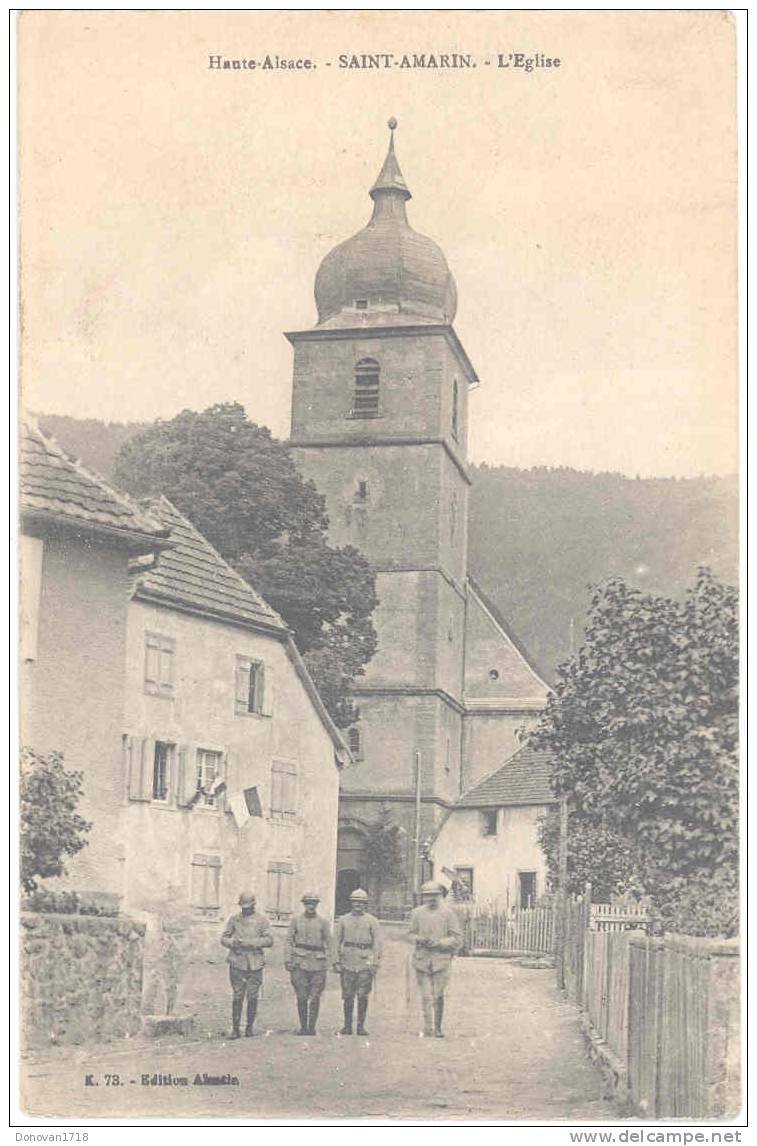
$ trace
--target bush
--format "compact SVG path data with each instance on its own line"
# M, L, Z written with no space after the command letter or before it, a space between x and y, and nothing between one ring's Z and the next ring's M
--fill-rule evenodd
M27 893L37 888L37 877L46 878L65 874L64 856L73 856L86 846L85 836L93 826L76 813L76 809L82 793L82 773L64 769L62 753L54 752L44 755L24 747L21 752L20 803L20 871L22 887Z
M55 891L45 888L38 888L23 898L21 904L22 910L41 913L60 914L75 914L91 916L114 917L120 913L117 903L109 901L109 897L81 894L74 891Z

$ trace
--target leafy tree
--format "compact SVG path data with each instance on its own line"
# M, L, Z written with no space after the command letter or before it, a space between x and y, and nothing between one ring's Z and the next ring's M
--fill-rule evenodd
M404 870L400 828L393 821L390 810L386 805L382 805L378 820L367 825L364 844L364 856L365 872L375 896L377 912L380 911L384 887L388 883L400 877Z
M272 437L269 430L251 423L240 403L215 405L201 413L186 410L169 421L158 421L133 436L119 449L114 468L114 480L135 497L164 493L281 615L289 627L333 719L342 728L354 723L359 713L349 698L349 688L376 650L377 638L370 618L376 604L375 577L366 561L354 547L333 548L327 544L325 502L313 483L301 477L286 445Z
M604 877L591 853L602 855L601 831L625 843L645 892L652 896L663 918L694 930L731 929L737 892L738 837L738 623L736 591L702 568L683 602L630 589L621 579L613 579L594 591L583 648L558 669L558 681L531 742L553 753L555 793L569 796L575 835L573 863L584 840L580 862L599 885ZM717 876L724 894L718 920L711 912L708 923L683 910Z
M82 792L82 773L65 770L61 753L53 752L46 756L24 747L21 754L20 813L20 866L21 882L25 891L34 891L37 887L37 879L65 875L64 857L76 855L88 843L83 837L91 828L91 824L78 815L76 808Z
M604 902L615 896L641 889L640 875L641 863L635 847L631 847L627 839L602 824L601 820L591 820L571 812L568 822L568 870L567 891L569 895L581 895L587 882L591 883L594 900ZM551 887L556 888L558 883L559 811L552 808L538 823L539 842L547 858L548 879Z

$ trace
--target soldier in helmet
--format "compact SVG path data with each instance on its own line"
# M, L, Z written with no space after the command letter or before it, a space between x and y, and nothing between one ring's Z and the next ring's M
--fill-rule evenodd
M425 1036L443 1037L442 1026L445 991L448 983L452 958L461 945L462 934L458 918L454 911L443 904L443 889L440 884L430 881L422 885L422 905L413 910L408 934L415 944L413 963L421 996Z
M377 919L367 912L368 893L359 887L350 894L351 912L337 920L334 936L334 969L340 973L344 1013L344 1024L341 1035L351 1035L353 1031L353 1017L355 997L357 996L357 1035L368 1035L365 1025L368 1006L368 999L382 954L381 930Z
M232 1003L232 1032L230 1037L236 1039L240 1037L240 1023L245 997L247 997L247 1007L245 1037L252 1037L265 960L262 950L273 945L273 936L267 919L255 913L256 899L253 893L241 893L239 898L240 912L229 919L221 938L221 944L229 950L228 960L230 979L233 994Z
M285 967L290 973L290 978L296 994L300 1027L298 1035L315 1035L321 995L325 989L331 938L331 930L328 921L316 912L320 898L316 893L307 893L301 897L304 908L303 913L293 918L288 931Z

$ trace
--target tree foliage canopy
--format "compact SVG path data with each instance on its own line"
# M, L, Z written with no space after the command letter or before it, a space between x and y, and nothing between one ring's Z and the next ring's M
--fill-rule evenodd
M681 921L681 903L691 901L693 887L705 888L716 874L730 892L724 909L732 921L738 862L738 619L736 591L702 568L683 601L641 593L615 578L593 592L584 645L574 657L560 666L556 685L532 742L551 751L555 759L553 779L556 793L569 796L574 867L594 872L593 883L606 882L607 846L617 859L624 842L631 865L619 882L639 880L664 913Z
M26 747L21 752L20 794L20 872L22 885L25 891L35 891L39 879L65 875L64 856L74 856L87 845L85 837L92 825L75 812L82 792L82 773L65 769L62 755L54 751L45 757Z
M393 820L390 810L386 805L382 805L378 819L366 826L364 845L364 858L366 874L376 890L377 903L380 906L383 889L386 883L400 877L403 869L403 851L399 827Z
M290 629L334 721L344 728L356 719L356 710L349 698L349 687L375 652L377 639L370 617L376 604L375 577L366 561L354 547L333 548L327 544L325 502L313 483L301 477L285 444L273 438L268 429L251 423L239 402L213 406L200 413L185 410L170 421L157 421L130 438L120 449L114 467L114 480L135 497L164 493L281 615Z

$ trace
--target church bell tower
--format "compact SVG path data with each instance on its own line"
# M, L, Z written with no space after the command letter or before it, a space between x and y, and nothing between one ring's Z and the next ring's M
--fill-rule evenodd
M374 208L367 226L327 254L318 271L314 288L319 321L314 328L286 334L294 349L291 445L301 473L312 480L326 499L331 543L358 547L376 571L379 604L374 616L380 647L355 689L360 718L349 738L357 762L342 774L338 898L363 878L360 838L385 808L402 830L406 862L405 876L383 891L383 906L411 903L416 877L416 834L421 842L432 834L463 787L463 736L468 500L466 449L469 390L477 384L476 374L454 330L457 289L443 253L433 241L412 229L406 214L411 195L395 155L393 118L387 157L370 193ZM420 831L415 830L420 795Z

